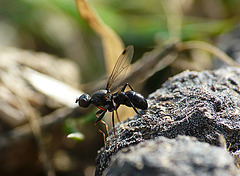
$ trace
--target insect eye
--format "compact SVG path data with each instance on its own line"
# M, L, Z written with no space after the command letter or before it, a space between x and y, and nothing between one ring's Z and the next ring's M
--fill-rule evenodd
M84 108L89 106L91 102L91 98L90 95L86 94L84 94L80 96L78 100L79 105L80 107L84 107Z

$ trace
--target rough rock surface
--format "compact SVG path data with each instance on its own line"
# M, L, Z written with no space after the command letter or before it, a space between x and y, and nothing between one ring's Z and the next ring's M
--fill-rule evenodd
M179 136L174 139L170 139L163 137L159 137L153 140L149 140L130 147L122 150L115 155L112 159L110 164L108 168L103 175L109 176L130 175L146 176L167 175L177 176L190 175L200 176L204 175L213 176L226 176L237 175L237 170L234 164L232 156L223 148L219 147L211 146L207 143L199 142L193 137Z
M196 137L197 140L201 142L206 142L212 145L220 146L221 142L219 139L220 135L224 137L226 141L226 148L232 153L240 150L240 73L240 69L236 67L230 67L213 71L192 72L186 71L173 77L163 84L162 88L157 90L148 97L149 108L145 111L140 111L143 117L136 115L133 119L125 121L120 124L116 124L116 136L114 136L112 132L107 139L104 148L101 149L96 160L98 164L95 174L100 175L108 166L112 156L120 150L127 147L149 139L153 139L159 136L164 136L168 138L174 138L180 135L184 135Z

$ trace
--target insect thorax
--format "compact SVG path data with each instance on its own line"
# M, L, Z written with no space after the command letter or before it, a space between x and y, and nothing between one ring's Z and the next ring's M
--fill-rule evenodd
M96 92L92 95L91 100L91 102L96 106L103 106L107 104L106 93L107 95L107 90L100 90Z

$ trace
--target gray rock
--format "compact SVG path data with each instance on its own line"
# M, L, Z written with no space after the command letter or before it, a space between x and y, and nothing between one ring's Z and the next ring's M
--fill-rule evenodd
M120 123L116 124L116 136L114 136L112 130L106 141L105 147L100 150L97 159L96 175L101 175L104 170L108 167L112 156L122 149L159 136L163 136L169 138L174 138L180 135L192 136L201 142L206 142L212 145L219 146L221 145L220 135L225 139L225 144L230 153L237 152L240 148L240 68L234 67L228 67L228 68L211 71L194 72L186 71L171 78L159 89L150 95L148 99L149 108L145 111L139 111L143 116L136 115L133 119Z
M119 152L113 157L112 156L111 162L107 170L102 174L108 176L154 176L160 175L177 176L182 176L191 175L200 176L204 175L213 176L230 176L237 175L237 170L234 164L232 156L223 148L219 147L211 146L207 143L199 142L193 137L179 136L174 139L170 139L163 137L159 137L153 140L149 140L130 147L123 150Z

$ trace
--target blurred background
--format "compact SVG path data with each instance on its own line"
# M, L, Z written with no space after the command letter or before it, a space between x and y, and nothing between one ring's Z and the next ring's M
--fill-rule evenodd
M99 36L78 13L75 2L68 0L18 0L14 1L0 0L0 123L0 175L10 176L47 175L92 175L96 166L95 159L98 151L103 145L103 138L94 125L96 109L88 110L78 113L73 113L75 98L83 92L87 92L85 85L92 85L106 77L106 70L103 44ZM232 57L237 60L240 55L236 54L240 49L240 30L238 26L240 21L240 0L185 0L168 2L163 0L130 0L126 1L114 0L89 0L88 4L94 9L104 23L117 33L125 45L134 45L134 52L133 63L140 59L144 53L149 52L158 46L164 46L174 40L180 42L195 40L203 41L219 47ZM202 50L188 50L179 54L176 60L165 68L156 72L135 89L146 97L155 90L170 77L184 70L200 70L216 68L222 65L209 53ZM49 80L54 82L58 88L53 90L54 94L59 87L60 95L52 96ZM69 139L67 135L74 132L81 136L77 140ZM72 104L65 100L69 97ZM66 85L67 89L60 89ZM60 100L62 94L64 100ZM44 120L38 121L38 117Z

